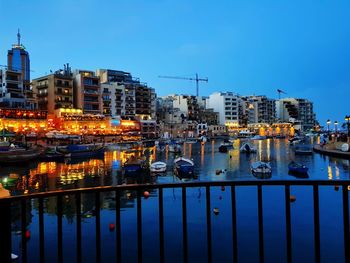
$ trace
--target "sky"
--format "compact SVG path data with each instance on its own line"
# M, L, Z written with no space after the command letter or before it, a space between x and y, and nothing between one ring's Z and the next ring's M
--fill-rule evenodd
M230 91L243 95L266 95L272 98L278 98L277 89L285 91L284 97L306 98L314 102L314 109L322 126L327 120L344 122L344 116L350 114L350 1L326 0L311 1L307 0L277 1L222 0L218 1L194 0L64 0L57 1L37 0L27 1L19 0L0 0L1 25L0 30L0 65L7 65L7 51L16 40L17 29L20 28L23 43L30 55L32 79L62 68L64 63L69 63L73 69L88 69L107 68L126 71L156 89L158 96L170 94L195 94L195 82L159 78L160 75L191 77L198 73L200 77L208 77L209 82L200 84L200 95L208 95L216 91Z

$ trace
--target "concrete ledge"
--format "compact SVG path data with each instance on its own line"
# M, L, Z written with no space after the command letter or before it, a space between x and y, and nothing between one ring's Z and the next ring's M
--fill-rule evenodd
M350 152L343 152L339 150L332 149L328 149L324 148L319 145L315 145L313 148L314 151L318 153L327 155L331 156L336 157L347 159L350 159Z

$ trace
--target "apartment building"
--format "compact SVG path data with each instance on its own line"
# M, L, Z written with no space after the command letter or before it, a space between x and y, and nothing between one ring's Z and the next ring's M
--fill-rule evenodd
M59 70L54 73L38 78L34 79L32 82L33 91L36 95L37 99L38 109L48 111L48 114L54 114L56 109L63 108L74 108L73 99L74 98L73 91L73 76L70 68L68 64L64 66L64 70Z
M246 116L247 124L258 123L266 123L271 124L275 122L276 118L275 100L273 99L268 98L265 96L244 96L246 97L242 97L242 99L244 103L244 107L243 114Z
M240 111L242 111L242 101L240 97L236 94L232 92L216 92L211 94L207 100L207 108L212 108L214 111L219 113L219 124L234 127L238 127L240 123Z
M73 73L74 83L74 108L82 109L84 114L103 114L103 104L102 100L103 94L103 88L101 90L100 79L93 71L81 70L77 70Z
M313 102L306 99L298 98L284 98L276 101L276 116L279 121L284 122L300 123L302 131L305 131L311 129L315 126L316 122L316 116L313 110Z

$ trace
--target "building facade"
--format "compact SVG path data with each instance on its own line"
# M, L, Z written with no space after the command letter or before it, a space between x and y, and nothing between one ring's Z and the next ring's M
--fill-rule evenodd
M267 123L271 124L275 122L276 118L275 100L274 99L270 99L265 96L247 96L242 98L244 102L244 113L246 116L247 124L258 123Z
M37 99L38 109L47 111L49 115L54 115L56 109L65 108L74 108L73 81L73 76L70 69L68 64L64 66L64 70L59 70L52 74L35 79L32 82L33 90L36 95Z
M313 110L313 103L307 99L297 98L285 98L276 101L276 115L277 119L281 122L285 122L296 123L300 124L300 129L304 131L312 129L316 124L316 116Z
M81 70L77 70L73 73L74 83L74 90L73 94L74 98L74 108L82 109L84 114L103 114L103 104L102 99L103 93L103 89L101 89L100 78L92 71Z

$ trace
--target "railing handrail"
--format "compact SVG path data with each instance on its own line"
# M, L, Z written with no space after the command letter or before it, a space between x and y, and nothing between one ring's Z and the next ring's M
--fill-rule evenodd
M12 196L0 198L0 203L6 201L12 201L25 200L39 198L43 198L55 196L72 195L80 193L103 192L121 190L119 191L127 190L156 189L175 188L202 187L211 186L209 187L222 186L291 186L295 185L310 186L320 185L325 186L350 186L350 180L274 180L262 179L260 180L241 180L219 181L205 181L183 182L170 183L152 184L133 184L110 186L102 186L83 188L62 190L58 190L46 192L32 193L24 195Z

